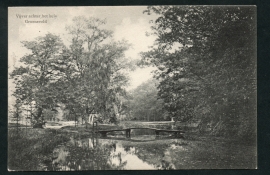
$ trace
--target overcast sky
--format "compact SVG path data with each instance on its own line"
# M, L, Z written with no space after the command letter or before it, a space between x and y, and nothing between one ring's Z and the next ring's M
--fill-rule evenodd
M148 50L148 46L152 45L155 38L152 36L148 37L144 34L148 31L150 33L150 27L149 20L156 18L143 13L147 6L119 6L115 7L111 6L108 7L11 7L8 11L8 41L9 47L8 51L9 57L9 73L12 69L13 65L18 66L18 59L30 51L22 47L20 41L30 41L39 36L43 36L48 32L59 35L67 45L68 41L65 40L67 34L65 28L66 25L71 23L73 17L81 15L88 17L96 17L107 20L105 28L114 31L114 39L117 40L125 39L132 44L132 48L126 52L126 56L132 59L139 59L139 52ZM150 71L154 68L145 68L143 69L138 69L130 74L131 80L129 89L134 88L151 77ZM47 18L46 17L47 23L26 23L25 20L43 20L44 18L37 18L38 15L49 15L54 17L52 18ZM13 89L12 85L9 80L9 88ZM35 15L35 18L30 18L30 15ZM27 15L27 18L22 17Z

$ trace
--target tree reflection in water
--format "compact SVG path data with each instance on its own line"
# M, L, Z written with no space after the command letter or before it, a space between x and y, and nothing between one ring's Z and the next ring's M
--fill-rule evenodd
M53 153L52 160L53 158L51 165L48 165L47 170L52 171L64 171L85 170L100 170L123 169L127 161L122 161L121 154L114 155L112 154L116 149L116 143L103 144L99 144L97 138L94 137L90 139L76 140L73 139L65 145L60 145L59 147L55 148ZM114 164L112 160L116 158L119 160L119 164Z
M129 140L113 138L115 139L91 137L93 138L79 140L71 139L71 141L54 149L52 158L52 162L47 166L46 170L53 171L64 171L87 170L108 170L141 169L175 169L174 161L172 160L173 154L169 149L170 149L171 142L163 141L167 144L162 144L156 145L154 140L150 145L145 142L139 142L134 145L134 141Z

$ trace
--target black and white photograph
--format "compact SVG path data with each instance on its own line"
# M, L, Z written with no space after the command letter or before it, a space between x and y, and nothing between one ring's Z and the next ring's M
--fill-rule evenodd
M70 171L105 170L172 170L225 169L257 169L257 7L249 5L220 6L202 5L161 5L152 6L42 6L8 7L8 156L7 167L8 171Z

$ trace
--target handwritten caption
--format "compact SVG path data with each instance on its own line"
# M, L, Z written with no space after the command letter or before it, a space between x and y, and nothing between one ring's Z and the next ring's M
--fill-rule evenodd
M26 15L20 14L16 14L16 17L19 19L23 19L25 23L48 23L48 20L51 19L56 19L57 17L57 15L55 14L39 14L41 15L37 14Z

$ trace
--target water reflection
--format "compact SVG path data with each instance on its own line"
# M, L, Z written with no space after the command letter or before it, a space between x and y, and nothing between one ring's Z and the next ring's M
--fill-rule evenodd
M184 147L180 146L179 147L180 139L156 138L150 135L138 135L131 138L133 139L128 139L115 136L104 138L100 138L96 136L86 139L75 139L71 138L71 141L54 149L52 157L52 161L48 163L45 170L54 171L64 171L87 170L127 170L138 169L142 170L165 169L176 169L175 162L173 159L174 155L174 150L184 149Z

